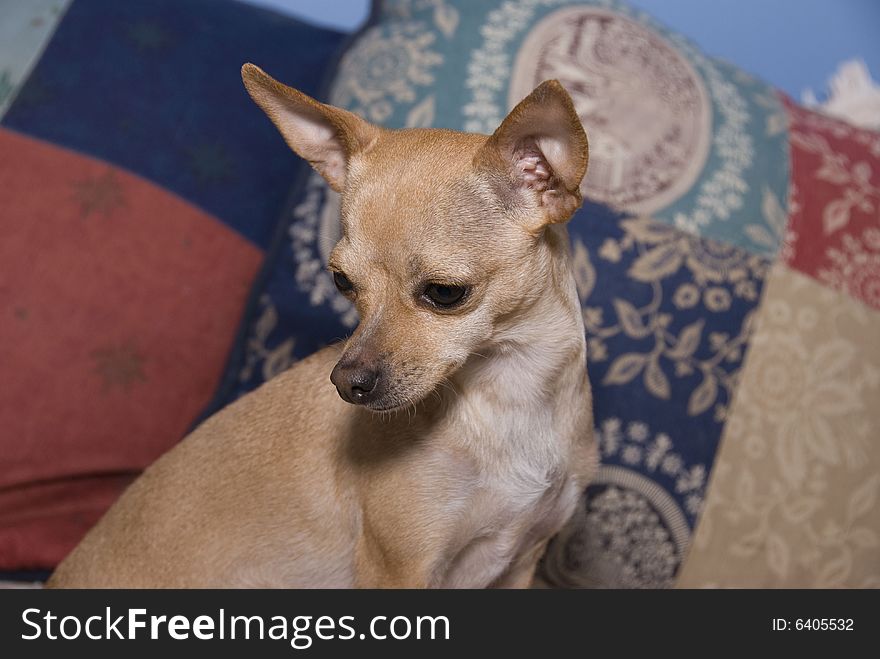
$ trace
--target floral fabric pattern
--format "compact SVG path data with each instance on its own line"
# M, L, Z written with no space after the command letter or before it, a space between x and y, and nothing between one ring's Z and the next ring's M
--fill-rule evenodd
M731 410L702 517L679 584L685 587L719 586L758 587L880 587L880 505L880 447L877 440L877 406L880 400L880 314L781 265L776 265L769 278L764 302L756 317L750 351L743 368L739 390Z
M431 48L437 36L419 21L408 21L387 25L378 25L369 29L343 59L340 65L340 75L330 100L336 105L346 107L375 123L388 122L394 113L404 107L411 107L417 99L417 89L434 83L433 69L443 62L442 56ZM425 117L418 124L430 125L430 117Z
M620 353L610 363L602 379L602 385L624 385L639 377L648 393L661 400L672 399L672 382L682 378L691 384L686 407L687 416L698 416L712 409L715 420L724 421L727 405L720 400L730 400L736 383L736 370L730 367L740 361L749 330L747 310L757 302L760 285L768 266L768 260L735 247L697 238L647 218L621 220L621 238L605 237L597 253L597 258L606 263L608 281L630 279L626 297L613 297L610 308L591 305L596 298L587 298L584 316L593 364L600 364L608 359L608 342L640 348ZM575 259L587 258L580 243L575 242ZM729 323L736 314L742 314L742 323ZM639 282L645 290L637 292ZM614 273L623 264L626 268Z
M793 201L791 218L786 237L785 260L792 267L875 308L880 310L880 135L796 106L788 101L786 106L791 120L791 142L793 173Z
M576 278L583 305L601 468L585 495L582 509L555 542L545 561L544 579L557 586L670 587L688 548L690 534L700 514L716 450L739 377L739 369L751 330L751 321L770 261L742 249L700 238L652 219L602 216L589 207L578 213L570 225Z

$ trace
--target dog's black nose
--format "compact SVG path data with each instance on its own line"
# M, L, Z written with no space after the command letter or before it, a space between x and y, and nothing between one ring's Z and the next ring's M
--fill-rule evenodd
M378 372L371 370L362 369L364 370L355 371L350 377L350 389L352 397L359 401L374 390L378 379Z
M331 382L335 385L340 396L348 402L355 404L367 404L379 398L382 394L380 385L381 375L381 369L358 361L354 362L340 361L334 368L330 376Z

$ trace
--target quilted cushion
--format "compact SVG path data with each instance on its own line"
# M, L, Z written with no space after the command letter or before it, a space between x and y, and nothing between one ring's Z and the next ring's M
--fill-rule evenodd
M878 416L875 363L878 283L877 136L817 117L741 70L703 54L690 42L620 2L559 0L388 0L377 3L371 19L341 58L329 100L388 127L431 126L491 133L514 103L545 78L558 78L570 91L591 140L591 163L583 188L587 201L569 224L583 309L602 465L574 520L550 549L543 576L556 585L652 587L675 585L703 509L716 530L691 556L705 567L686 583L746 584L746 561L767 560L773 565L759 581L764 585L811 585L794 565L810 559L843 522L828 531L817 522L836 512L813 487L840 488L835 500L848 501L860 529L846 546L852 561L825 568L836 585L860 584L879 575L876 561L869 560L880 526L876 513ZM338 295L323 266L338 235L339 198L312 174L294 196L261 282L253 292L245 330L230 365L218 406L252 389L322 345L350 333L357 321L353 307ZM750 402L767 397L760 387L782 388L821 346L830 342L832 353L809 367L841 382L858 364L858 391L847 394L813 376L798 409L816 410L793 436L770 419L750 427L741 419ZM793 549L781 560L778 540L767 534L776 518L717 507L740 496L738 480L723 482L723 474L742 468L738 445L754 435L762 439L744 488L756 498L785 491L795 520L816 517L816 527L785 540ZM837 352L825 311L839 307L866 320ZM713 563L729 560L722 550L733 533L752 534L739 563L729 562L724 579L711 577ZM835 415L858 409L861 415L837 434L812 403L828 395ZM772 322L782 323L797 356L765 367L763 353L777 354ZM771 485L792 455L798 459L797 478L780 490ZM829 300L801 312L802 280ZM775 319L777 297L784 297L789 320ZM713 473L723 437L721 464ZM283 72L264 67L283 81Z
M235 2L208 0L150 0L142 3L107 0L18 0L4 3L0 48L0 194L3 207L0 247L0 551L0 570L54 567L140 471L182 437L212 399L236 333L246 297L272 237L291 183L300 167L253 106L240 84L239 66L250 58L262 62L304 90L318 94L322 74L342 41L340 35Z

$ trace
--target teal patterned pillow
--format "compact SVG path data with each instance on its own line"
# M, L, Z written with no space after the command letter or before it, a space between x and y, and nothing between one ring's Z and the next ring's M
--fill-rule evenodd
M338 66L326 100L388 127L437 127L491 133L514 104L544 79L557 78L570 91L591 141L591 162L583 187L586 203L569 224L589 347L589 364L602 466L576 517L552 548L545 562L545 577L556 585L648 587L672 586L696 524L749 339L764 280L782 242L787 214L789 175L787 122L781 100L771 88L729 65L706 56L686 40L620 2L557 0L388 0L377 2L368 25L354 38ZM339 197L313 174L300 187L280 231L261 282L254 294L239 349L231 363L221 404L253 388L327 342L347 335L357 323L356 311L337 292L323 265L339 234Z
M784 106L773 89L732 66L706 56L684 38L655 24L649 17L619 2L556 0L388 0L379 4L377 17L342 59L330 100L389 127L435 126L490 134L512 106L545 79L558 78L571 93L591 140L591 163L582 190L591 199L633 214L648 215L682 229L773 256L781 238L777 218L761 211L767 197L784 205L788 182L788 146ZM748 215L751 219L745 228L737 218Z

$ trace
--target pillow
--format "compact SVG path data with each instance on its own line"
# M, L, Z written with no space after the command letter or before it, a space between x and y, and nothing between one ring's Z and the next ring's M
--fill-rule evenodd
M680 579L680 586L880 588L880 505L880 236L880 135L786 103L790 126L792 177L790 214L782 252L769 277L735 403L731 410L702 519Z
M876 393L877 312L877 137L800 109L769 86L727 63L705 56L690 42L621 2L560 0L437 0L433 2L377 1L369 24L352 40L335 73L329 100L389 127L431 126L491 133L511 107L543 79L558 78L571 93L591 140L591 163L583 188L587 201L569 225L586 330L601 467L571 523L551 546L543 564L543 579L560 586L664 587L675 584L703 510L706 526L743 513L722 508L738 497L738 479L709 486L742 468L736 446L758 431L766 447L749 458L800 456L799 474L825 473L822 487L838 487L865 529L849 541L852 570L827 568L840 583L862 583L879 569L866 563L880 528L874 503L877 482L869 478L857 493L848 475L875 473L880 414L867 403ZM337 293L323 266L338 235L339 198L313 173L294 194L261 280L252 292L246 320L214 409L264 382L325 343L344 337L358 323L353 307ZM776 427L744 424L748 401L765 397L762 387L785 388L804 362L793 356L766 368L767 345L775 355L779 346L760 337L781 322L802 357L831 342L830 353L811 366L820 373L827 366L838 382L852 365L862 366L858 395L816 385L798 409L809 411L814 400L832 394L836 414L859 409L852 431L829 443L826 425L815 414L817 434L796 444ZM769 555L780 563L777 539L766 542L771 517L750 520L765 530L717 584L747 584L746 559ZM723 551L733 531L724 527L690 553L701 567L685 583L711 581L712 566L730 559ZM836 307L863 320L851 327L846 350L836 344L824 314ZM766 462L746 480L746 491L762 497L782 467ZM824 529L794 539L804 554L817 551ZM795 521L817 502L799 503L804 491L790 491ZM802 572L791 570L776 584L809 585ZM834 236L819 239L815 227L824 221ZM713 469L722 437L726 437L717 475ZM827 145L814 137L821 124L829 135ZM827 300L801 312L802 301ZM843 133L852 136L845 147L834 143ZM830 479L829 467L844 470Z
M0 249L0 379L0 570L53 567L78 541L134 477L185 434L213 395L227 359L248 292L272 238L292 180L303 166L291 158L272 127L261 121L240 83L239 68L247 59L257 59L300 88L315 94L342 36L235 2L199 0L155 0L133 3L104 0L21 0L5 4L0 43L0 190L4 211Z

